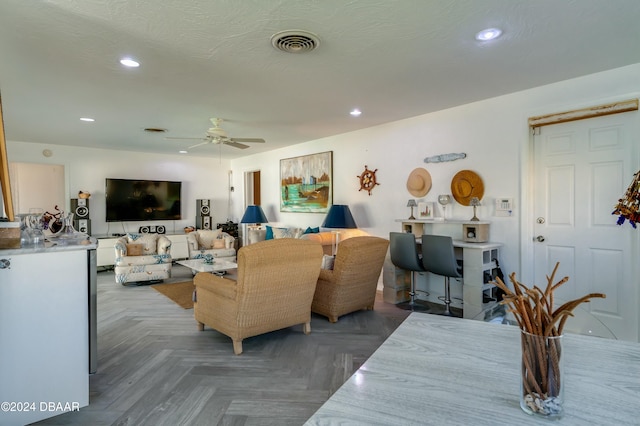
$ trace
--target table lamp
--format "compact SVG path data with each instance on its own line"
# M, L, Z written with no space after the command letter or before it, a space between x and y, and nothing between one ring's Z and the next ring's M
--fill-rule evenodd
M244 214L240 222L248 225L248 229L253 229L258 228L261 223L267 223L268 219L259 205L249 205L246 209ZM248 231L247 235L243 235L243 245L246 245L247 240L248 236Z
M481 205L480 201L478 197L472 197L470 200L470 205L473 206L473 217L469 220L472 221L479 221L479 219L476 214L476 211L477 207Z
M348 206L349 205L341 205L334 204L331 207L321 227L330 228L340 228L344 229L351 228L357 228L357 226ZM332 232L335 237L332 243L332 250L334 257L337 253L337 248L339 241L339 232L337 231Z
M257 225L255 224L267 223L268 221L263 211L259 205L249 205L246 209L244 214L241 220L241 223L252 224Z
M417 206L415 199L409 199L407 204L408 205L406 206L411 208L411 216L407 219L410 220L415 220L415 218L413 214L413 208Z

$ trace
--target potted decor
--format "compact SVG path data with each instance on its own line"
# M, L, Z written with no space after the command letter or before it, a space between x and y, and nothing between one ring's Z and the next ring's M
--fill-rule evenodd
M520 406L526 413L551 418L560 418L563 413L564 392L563 373L563 330L567 320L577 306L594 298L606 298L603 293L591 293L577 299L564 303L559 306L554 306L554 291L570 279L565 277L554 284L554 278L559 266L557 262L551 276L547 276L547 285L544 290L536 286L530 288L517 281L514 272L509 277L514 288L513 292L500 278L496 278L495 283L505 293L500 304L508 306L508 311L513 314L521 332L521 345L522 353Z

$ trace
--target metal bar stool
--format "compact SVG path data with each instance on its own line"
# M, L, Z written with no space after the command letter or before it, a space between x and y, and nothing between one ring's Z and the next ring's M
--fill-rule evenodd
M411 233L390 232L390 255L392 263L397 267L404 270L410 271L411 282L410 293L410 301L407 303L402 303L396 306L405 309L427 311L429 307L416 303L415 297L416 291L414 277L414 272L426 272L420 259L416 243L415 235Z
M462 267L456 258L452 238L448 236L432 235L422 235L422 262L426 270L431 273L445 277L445 293L444 297L438 297L445 302L445 310L443 315L449 316L453 316L450 307L451 302L450 287L450 277L458 278L462 278Z

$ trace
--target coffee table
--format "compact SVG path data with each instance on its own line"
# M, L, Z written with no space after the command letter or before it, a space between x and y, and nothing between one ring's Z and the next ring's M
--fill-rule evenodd
M187 260L176 261L179 264L188 267L193 271L200 272L207 272L216 273L223 272L227 270L237 268L237 263L231 262L226 260L218 259L214 259L213 264L207 264L201 259L191 259Z

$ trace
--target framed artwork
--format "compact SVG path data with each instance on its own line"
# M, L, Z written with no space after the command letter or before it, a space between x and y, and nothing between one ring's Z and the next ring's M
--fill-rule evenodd
M332 203L333 186L332 181L332 151L289 158L280 160L280 212L327 213Z
M418 203L418 219L434 219L434 203L432 202L422 202Z

